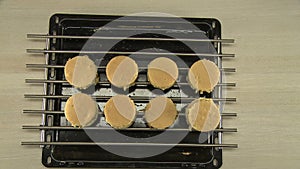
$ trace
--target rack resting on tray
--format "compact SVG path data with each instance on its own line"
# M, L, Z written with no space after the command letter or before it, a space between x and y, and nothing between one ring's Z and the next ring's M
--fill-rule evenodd
M40 69L45 71L45 79L26 79L25 82L31 84L44 84L44 94L25 94L25 98L34 99L40 99L44 102L42 109L22 110L27 114L40 114L43 122L39 125L23 125L23 129L36 129L41 131L41 141L23 141L21 145L40 145L42 149L42 163L48 167L90 167L113 168L119 167L152 168L219 168L222 164L222 148L237 148L237 144L224 144L222 138L224 132L237 132L236 128L225 128L222 122L225 117L236 117L236 113L223 112L224 105L229 102L236 102L236 98L225 98L224 94L227 88L234 88L237 84L224 82L225 75L236 72L236 68L222 68L222 59L235 57L235 54L223 54L221 48L223 43L234 43L234 39L221 39L221 25L218 20L207 18L186 18L182 19L167 17L128 16L124 19L120 16L55 14L50 19L49 34L28 34L27 38L46 39L46 49L27 49L28 53L45 57L45 64L26 64L27 69ZM142 141L136 142L124 142L116 140L91 138L88 132L108 137L113 131L134 138L147 138L161 134L164 130L150 129L143 120L143 111L138 112L136 121L130 129L114 130L105 123L105 118L102 111L106 101L114 94L123 91L112 87L105 77L105 66L109 59L117 55L137 55L142 56L145 62L159 56L170 56L170 54L180 58L189 66L200 58L208 59L216 63L220 70L221 77L215 89L210 93L196 93L188 88L188 84L184 77L189 68L179 66L179 72L183 75L174 86L164 92L165 95L173 100L179 110L179 115L174 125L166 131L179 135L186 132L186 135L177 143L165 141L157 142ZM64 76L64 65L68 59L78 55L88 55L95 60L100 56L104 56L98 67L98 73L101 77L99 82L92 90L82 91L91 94L98 104L100 108L98 123L94 126L82 128L73 128L66 119L63 112L66 99L74 93L81 92L69 85ZM220 107L221 119L219 126L214 131L202 133L198 131L191 130L186 123L184 111L187 104L199 97L211 98ZM126 91L136 104L137 108L141 110L149 100L154 97L150 91L155 89L148 82L146 76L147 65L139 67L139 76L135 84ZM105 150L105 147L129 147L142 150L147 147L156 148L171 147L164 152L153 156L137 158L120 156ZM90 41L94 44L98 44L100 49L92 50L84 46ZM187 86L184 92L188 94L179 95L182 86ZM113 42L117 43L107 51L106 47ZM134 36L127 36L128 32L132 32ZM104 35L94 33L100 30ZM142 51L150 48L156 48L153 50ZM194 26L188 28L187 23ZM168 37L173 35L178 38Z

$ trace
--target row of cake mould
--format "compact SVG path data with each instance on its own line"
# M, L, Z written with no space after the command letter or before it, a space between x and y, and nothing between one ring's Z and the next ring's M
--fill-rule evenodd
M100 79L99 75L97 73L97 67L94 62L87 56L77 56L70 59L66 62L64 72L67 82L77 88L81 89L85 89L94 84L98 83ZM125 90L131 86L133 86L138 76L139 71L138 66L135 60L127 56L115 56L110 60L106 66L106 75L108 80L112 85ZM193 63L191 67L189 68L187 76L187 80L190 86L197 92L211 92L218 83L220 76L220 70L214 62L205 59L201 59ZM176 62L169 58L165 57L157 57L151 61L148 65L147 70L147 78L151 85L159 89L163 90L167 89L171 87L175 84L179 74L178 69Z
M197 98L186 106L185 113L187 122L192 129L204 132L214 130L218 125L220 121L220 114L218 106L214 103L212 99L206 98ZM93 125L98 118L99 112L100 111L96 101L89 95L81 93L77 93L68 98L65 105L64 112L67 120L75 127L83 127ZM128 95L114 95L106 103L104 107L104 116L107 123L112 127L118 129L122 129L130 127L135 121L137 114L135 103ZM150 100L143 111L144 119L150 128L157 129L165 129L173 125L178 116L178 111L175 104L173 103L172 99L162 96L158 96Z

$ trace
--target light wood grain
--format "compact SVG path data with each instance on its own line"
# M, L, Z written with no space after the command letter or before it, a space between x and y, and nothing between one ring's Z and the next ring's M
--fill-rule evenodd
M236 38L236 44L222 48L225 53L235 52L238 58L226 60L224 64L227 67L237 67L238 72L226 77L228 82L237 81L237 88L233 90L228 90L227 95L238 98L238 102L224 107L228 112L232 111L240 113L237 119L225 119L224 125L230 127L238 127L239 131L237 134L224 134L225 143L238 143L240 147L235 150L224 150L223 169L249 169L300 168L300 96L300 46L300 0L294 0L254 0L250 1L232 0L225 1L217 0L188 0L184 1L174 0L161 1L157 0L143 1L132 0L124 1L120 0L86 1L61 1L57 0L45 1L31 0L27 1L19 0L1 0L0 5L0 75L1 79L0 90L0 168L13 168L17 169L44 168L41 163L41 150L37 147L20 147L20 140L39 140L39 134L35 131L24 131L20 129L22 124L36 124L40 123L40 117L20 114L22 109L36 109L41 107L41 101L28 101L23 98L23 93L41 93L43 88L25 84L23 79L43 77L43 72L25 70L25 63L44 63L44 57L25 55L25 48L43 48L45 44L41 41L31 41L26 39L26 33L45 33L48 29L48 20L51 15L58 12L73 13L114 14L121 15L142 12L163 12L179 16L204 17L214 17L221 20L223 28L223 38Z

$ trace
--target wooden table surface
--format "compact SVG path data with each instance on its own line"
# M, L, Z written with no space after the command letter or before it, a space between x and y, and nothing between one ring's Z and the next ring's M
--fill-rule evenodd
M183 1L177 0L159 1L161 0L140 1L136 0L68 1L51 0L47 3L36 0L0 0L0 75L1 79L0 90L0 168L29 169L44 168L41 163L41 149L36 146L20 146L21 140L39 140L39 132L21 130L21 124L40 124L41 116L25 115L21 113L22 109L36 109L41 108L41 101L27 100L22 96L26 93L42 93L42 86L28 85L24 83L24 78L43 78L42 71L25 70L25 63L44 63L43 55L26 55L25 48L44 48L44 41L34 41L26 39L26 33L46 33L48 29L48 20L51 15L58 12L69 13L85 13L122 15L143 12L162 12L184 17L216 17L223 23L223 38L234 38L237 42L233 45L228 45L223 48L223 53L235 53L237 58L228 60L224 63L224 67L236 67L239 72L227 76L227 82L237 82L237 88L228 91L227 97L237 97L237 103L226 105L225 110L229 112L237 112L239 117L224 120L225 126L238 128L238 133L224 135L224 143L239 143L239 149L225 149L222 169L265 169L284 168L295 169L300 168L300 83L300 0L253 0L249 1L235 0L224 1L220 0L187 0Z

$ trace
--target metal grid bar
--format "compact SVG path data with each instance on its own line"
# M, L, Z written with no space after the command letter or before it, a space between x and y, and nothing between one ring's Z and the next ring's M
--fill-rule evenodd
M62 65L53 65L37 64L26 64L26 68L38 69L43 68L63 68L66 66ZM236 69L234 68L221 68L220 71L223 72L229 73L230 72L236 72ZM190 69L188 68L177 68L180 70L187 71ZM99 66L96 68L101 69L106 69L106 67L104 66ZM147 70L147 67L139 67L140 70Z
M83 36L65 35L56 35L38 34L27 34L27 38L47 38L66 39L91 39L110 40L130 40L141 41L139 40L146 41L176 41L195 42L211 42L230 43L234 43L234 39L199 39L181 38L177 39L167 38L159 38L133 37L117 37L99 36Z
M50 114L64 114L64 111L60 111L44 110L23 110L23 113L26 114L31 114L29 113L36 114L43 114L41 113ZM221 116L236 117L237 115L237 113L221 113ZM178 114L181 116L185 115L186 114L180 113ZM104 114L103 112L99 112L100 115ZM143 114L143 112L138 112L138 114Z
M57 99L66 99L72 96L70 95L48 95L30 94L25 94L24 97L27 98L40 98ZM135 101L150 101L148 100L155 97L134 96L132 96L131 99ZM169 99L171 99L175 102L193 101L193 100L197 98L181 98L173 97ZM236 102L236 98L211 98L215 101L221 101L232 102ZM96 99L103 100L108 100L112 97L108 96L91 96L92 98L98 100Z
M89 51L71 50L56 50L38 49L26 49L27 53L64 53L69 54L73 53L78 54L78 53L85 54L117 54L128 55L132 54L143 55L154 55L158 56L159 55L164 56L168 56L171 54L167 52L131 52L113 51ZM197 56L216 57L235 57L235 55L233 54L220 54L202 53L172 53L173 55L182 56Z
M182 143L177 144L165 143L123 143L105 142L42 142L28 141L26 142L21 142L21 145L66 145L85 146L92 145L111 146L160 146L160 147L164 146L168 146L187 147L221 147L236 148L239 146L236 144L186 144Z
M54 80L38 79L25 79L25 82L28 83L66 83L70 84L65 80ZM217 86L236 87L235 86L237 85L234 83L221 83L217 84ZM146 81L138 81L133 84L137 85L150 85L150 82ZM178 87L178 85L189 85L188 83L178 82L174 85L174 87ZM98 83L98 84L107 85L108 85L111 83L107 81L101 81L99 82Z
M37 126L29 125L26 125L22 126L22 129L31 129L48 130L86 130L115 130L114 128L102 127L88 127L80 128L69 126ZM166 131L164 130L171 131L192 131L194 130L179 128L159 129L145 128L144 128L124 128L126 129L121 129L117 131ZM237 129L235 128L218 128L212 131L219 132L237 132Z

